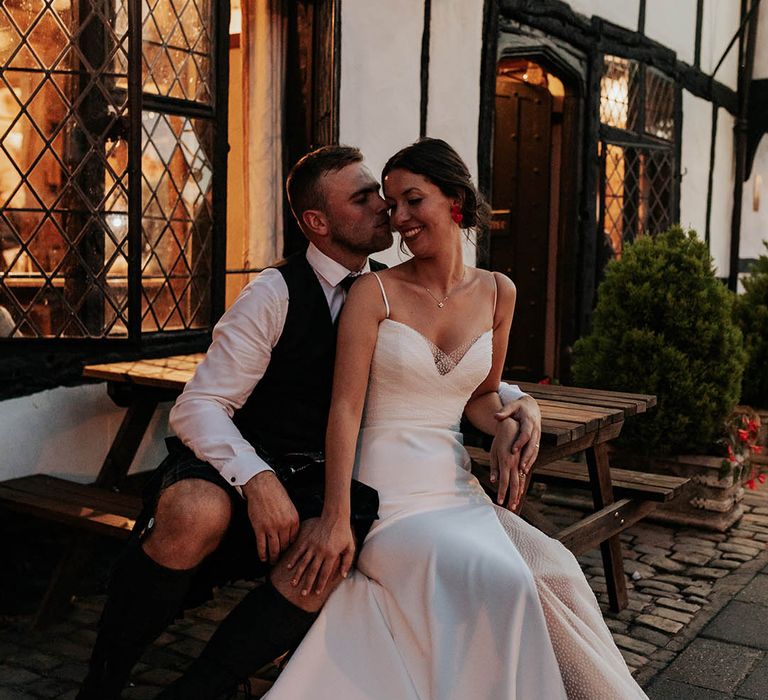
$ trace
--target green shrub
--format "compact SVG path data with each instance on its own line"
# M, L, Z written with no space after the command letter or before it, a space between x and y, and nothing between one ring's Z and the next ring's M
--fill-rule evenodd
M742 402L758 407L768 407L768 256L762 255L753 267L749 276L743 279L745 292L738 296L734 308L734 316L744 336L744 343L747 354L747 362L742 383ZM768 251L768 242L763 243Z
M706 246L693 232L675 227L654 237L644 236L625 248L621 259L609 263L604 280L599 288L592 332L575 344L573 371L576 382L583 386L657 395L659 404L646 414L627 421L619 441L620 446L635 453L657 455L707 451L721 435L724 423L738 399L745 360L741 333L732 318L733 295L715 277L712 261Z

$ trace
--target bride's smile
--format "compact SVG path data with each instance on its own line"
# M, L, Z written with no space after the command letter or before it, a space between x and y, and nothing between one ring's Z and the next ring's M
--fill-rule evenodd
M448 197L434 184L425 177L402 169L395 169L384 177L384 191L386 200L390 210L390 218L393 228L399 232L404 243L415 257L431 257L445 244L446 238L452 234L459 235L459 226L451 220L451 208L456 201Z

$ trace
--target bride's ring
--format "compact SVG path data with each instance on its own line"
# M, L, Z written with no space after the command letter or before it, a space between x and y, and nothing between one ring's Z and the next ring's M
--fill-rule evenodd
M524 470L520 469L518 472L520 478L523 479L526 477L526 474Z

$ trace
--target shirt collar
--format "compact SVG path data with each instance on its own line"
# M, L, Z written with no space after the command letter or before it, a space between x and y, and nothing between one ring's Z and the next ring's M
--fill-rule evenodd
M313 243L310 243L307 249L306 256L310 265L330 286L335 287L346 277L350 274L358 273L359 274L370 271L370 265L367 258L362 270L357 271L351 271L319 250Z

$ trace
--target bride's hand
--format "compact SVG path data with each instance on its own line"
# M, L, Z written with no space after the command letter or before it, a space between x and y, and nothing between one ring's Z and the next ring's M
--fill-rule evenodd
M519 431L519 424L510 417L499 422L490 452L490 482L498 484L497 501L498 505L504 505L506 500L506 507L514 512L519 502L523 486L523 480L519 476L520 451L512 452L512 446Z
M335 517L323 515L319 520L307 521L294 545L290 558L287 562L287 568L294 573L290 583L295 587L301 586L301 595L306 596L311 590L320 595L339 568L342 577L346 578L352 566L355 550L355 542L348 517Z

